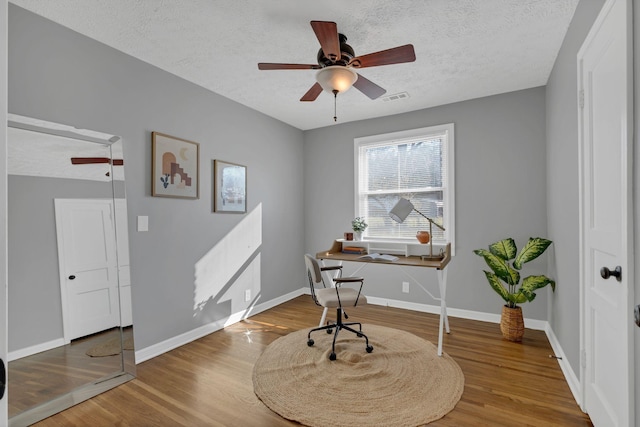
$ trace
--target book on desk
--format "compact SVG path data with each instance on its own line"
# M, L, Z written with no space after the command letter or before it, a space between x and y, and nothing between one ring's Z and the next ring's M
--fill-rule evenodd
M374 253L365 255L359 257L359 259L364 260L382 261L387 262L391 262L396 261L399 259L398 257L393 255L376 253Z
M367 254L367 249L363 247L353 246L344 246L344 244L341 251L342 253L353 254L358 254L362 255Z

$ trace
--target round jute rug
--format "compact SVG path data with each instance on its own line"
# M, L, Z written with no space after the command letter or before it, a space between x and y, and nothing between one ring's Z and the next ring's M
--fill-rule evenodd
M312 333L315 345L307 347L307 329L294 332L278 339L267 347L254 366L253 375L254 392L264 404L282 417L310 426L324 427L337 426L419 426L441 418L455 407L463 392L464 376L458 364L446 354L438 358L436 347L431 343L407 332L380 326L366 324L362 327L374 348L372 353L366 353L364 340L347 331L341 331L336 344L337 361L329 361L333 336L321 331Z
M116 355L120 354L123 347L125 351L126 350L134 350L133 337L129 337L122 341L120 337L112 337L86 350L86 355L93 357L102 357Z

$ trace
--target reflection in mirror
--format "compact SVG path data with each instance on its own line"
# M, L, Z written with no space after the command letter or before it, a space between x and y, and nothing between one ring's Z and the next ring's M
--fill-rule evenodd
M10 424L21 425L32 423L132 378L135 370L127 223L122 142L118 137L9 114L7 146L8 194L8 321L9 365L8 405Z

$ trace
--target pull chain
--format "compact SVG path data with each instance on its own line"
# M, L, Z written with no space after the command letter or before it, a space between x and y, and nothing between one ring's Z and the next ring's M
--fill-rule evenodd
M334 122L337 122L337 98L338 90L333 89L335 90L332 91L334 95Z

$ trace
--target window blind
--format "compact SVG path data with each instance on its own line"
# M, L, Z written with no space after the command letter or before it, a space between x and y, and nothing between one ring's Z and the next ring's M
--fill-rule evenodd
M369 226L364 233L366 238L415 239L416 231L429 230L429 222L416 212L411 213L401 225L390 218L388 213L400 198L404 197L412 202L416 209L447 229L448 221L447 213L450 194L448 184L448 132L444 130L437 133L430 133L422 136L359 144L357 150L358 159L357 190L357 214L365 218ZM433 226L433 242L443 242L448 240L448 232Z

